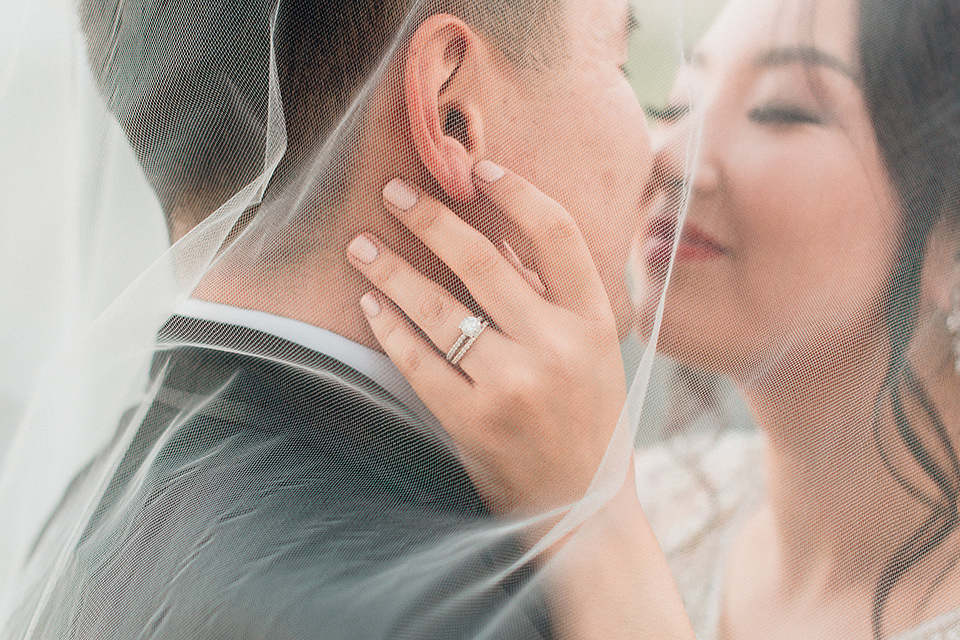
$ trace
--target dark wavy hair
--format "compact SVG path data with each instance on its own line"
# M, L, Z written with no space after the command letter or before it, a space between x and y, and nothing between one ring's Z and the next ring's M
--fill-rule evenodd
M897 584L910 571L931 555L960 524L960 461L942 419L907 355L917 327L922 273L931 232L944 216L957 216L960 199L960 3L955 0L860 0L858 36L864 95L883 159L903 211L898 254L887 296L886 314L890 356L876 415L878 428L880 411L890 411L900 443L929 481L933 491L908 480L886 451L882 451L887 467L905 490L929 509L925 521L886 563L875 590L872 619L874 637L883 637L883 613Z

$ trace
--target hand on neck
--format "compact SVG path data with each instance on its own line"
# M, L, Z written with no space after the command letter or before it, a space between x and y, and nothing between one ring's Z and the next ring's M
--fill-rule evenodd
M438 191L428 174L413 167L393 164L371 167L365 164L352 182L353 187L333 209L310 211L297 219L322 221L311 229L306 222L299 233L311 239L298 242L298 249L291 257L287 251L279 257L252 256L251 246L264 253L261 247L279 244L250 238L237 242L218 262L193 293L193 297L223 304L256 310L297 320L328 330L375 350L380 349L359 306L360 297L373 288L346 259L346 247L359 233L372 234L424 274L470 304L464 289L452 273L388 212L382 201L382 186L395 176L403 176L429 193ZM271 204L258 215L280 215L271 211ZM255 236L261 232L252 225L245 233Z

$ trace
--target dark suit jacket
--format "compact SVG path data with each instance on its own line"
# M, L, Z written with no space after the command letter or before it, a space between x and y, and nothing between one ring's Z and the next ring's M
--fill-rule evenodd
M543 597L527 585L532 568L504 575L524 550L516 542L483 534L498 523L487 511L457 459L441 439L373 381L333 359L266 333L175 316L164 327L152 374L157 393L82 536L77 552L76 575L59 584L57 591L79 602L70 613L72 638L353 638L543 638L551 636Z

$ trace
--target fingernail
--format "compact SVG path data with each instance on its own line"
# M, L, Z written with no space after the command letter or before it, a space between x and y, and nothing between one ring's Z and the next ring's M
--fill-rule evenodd
M401 179L394 179L387 184L383 190L383 197L389 203L402 210L407 210L413 207L417 203L418 197L415 191Z
M361 297L360 302L360 306L367 317L373 318L379 315L381 311L381 306L372 292L368 292Z
M357 236L348 246L347 250L349 254L359 261L365 264L370 264L378 257L378 249L376 245L364 235Z
M482 160L476 164L474 171L477 176L482 180L488 183L493 183L502 178L505 174L505 170L498 165L488 160Z

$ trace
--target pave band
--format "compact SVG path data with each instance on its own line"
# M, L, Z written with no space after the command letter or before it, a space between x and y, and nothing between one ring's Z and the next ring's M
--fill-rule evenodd
M459 326L461 334L453 346L446 355L446 360L456 366L480 335L489 324L487 320L473 316L469 316L461 322Z

